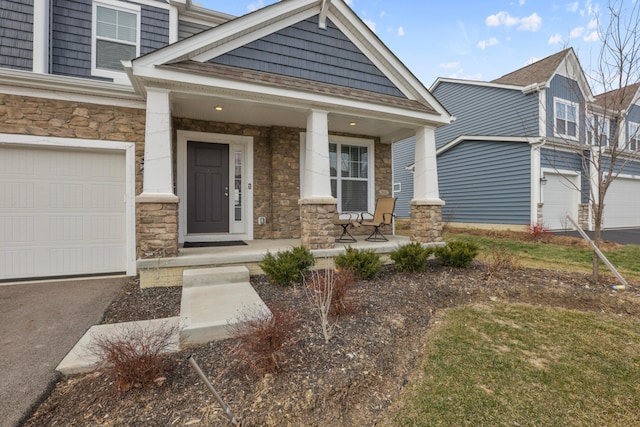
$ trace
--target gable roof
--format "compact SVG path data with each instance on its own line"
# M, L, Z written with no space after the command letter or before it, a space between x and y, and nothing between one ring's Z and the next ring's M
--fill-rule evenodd
M595 96L595 100L594 103L600 107L612 111L618 111L626 109L637 99L638 92L640 88L640 82L617 89L612 90Z
M522 86L527 86L536 83L540 83L549 81L567 55L573 51L572 47L564 50L535 62L529 65L505 75L492 81L492 83L504 84Z

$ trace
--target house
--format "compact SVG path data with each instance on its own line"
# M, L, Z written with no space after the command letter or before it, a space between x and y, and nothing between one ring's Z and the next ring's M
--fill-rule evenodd
M489 82L439 78L430 90L455 118L454 124L436 130L437 161L440 193L446 204L443 210L443 222L459 226L520 229L525 230L535 224L554 230L574 228L565 217L572 216L583 229L593 230L591 193L598 176L591 162L585 162L575 144L583 145L588 158L600 149L593 138L594 120L602 121L605 116L626 116L628 131L618 139L618 144L625 144L635 127L637 94L631 95L624 115L609 108L605 114L598 106L598 97L593 96L577 57L571 47ZM628 195L640 192L640 164L632 159L636 152L631 150L621 175L610 187L605 200L604 227L611 228L640 226L640 212L637 201ZM401 171L414 162L405 159L402 165L394 161L394 171ZM408 176L394 175L394 181L404 186ZM400 194L398 204L406 203L406 196ZM408 140L407 150L412 151L412 139ZM601 135L606 135L613 127L602 130Z
M185 242L216 242L232 240L297 239L310 249L332 248L338 231L333 221L337 211L373 211L377 197L392 195L391 142L413 136L416 140L416 179L411 215L415 218L414 241L440 241L442 201L439 196L435 158L435 129L451 121L449 113L342 0L286 0L237 18L202 8L187 0L0 0L3 15L0 66L0 280L120 272L133 275L148 258L171 265Z

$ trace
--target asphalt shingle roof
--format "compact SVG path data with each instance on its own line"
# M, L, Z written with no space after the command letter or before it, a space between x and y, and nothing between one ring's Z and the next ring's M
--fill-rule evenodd
M566 56L573 48L568 48L564 50L540 60L522 68L512 72L492 81L492 83L505 84L519 86L527 86L531 84L544 82L548 81Z

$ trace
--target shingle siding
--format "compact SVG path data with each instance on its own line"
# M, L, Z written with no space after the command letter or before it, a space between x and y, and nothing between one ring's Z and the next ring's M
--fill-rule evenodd
M455 123L436 129L436 145L438 149L462 135L485 136L533 136L538 135L539 111L537 94L525 95L519 90L445 82L441 82L435 89L433 94L456 119Z
M142 55L163 47L169 44L169 11L165 9L156 8L144 5L141 8L141 39L140 54Z
M531 191L530 178L530 148L528 144L519 142L466 141L439 155L437 161L440 196L446 203L443 209L443 221L448 222L482 223L493 224L520 224L525 225L530 223L530 195Z
M319 29L318 24L318 17L316 16L269 35L211 60L214 63L309 80L405 98L402 92L327 18L327 29Z
M585 117L584 113L585 107L585 102L584 97L577 82L560 75L555 75L551 81L550 86L547 90L546 103L546 111L547 137L554 137L555 116L554 107L555 98L567 101L574 102L580 104L579 113L579 138L583 142L585 133Z
M571 171L581 175L581 203L588 203L590 198L590 188L589 173L583 168L583 163L589 165L590 163L588 156L583 160L582 155L578 152L564 151L559 149L549 148L541 148L541 168L546 168L561 171Z
M178 39L179 41L192 36L210 28L212 28L208 26L183 20L180 20L178 24Z
M392 147L393 167L394 167L393 180L394 184L401 183L401 192L393 192L393 196L397 198L395 211L397 216L401 218L410 218L410 208L409 203L413 198L413 181L414 175L412 171L405 169L414 163L415 153L415 136L407 139L394 143Z
M0 67L31 71L33 67L33 0L0 0Z

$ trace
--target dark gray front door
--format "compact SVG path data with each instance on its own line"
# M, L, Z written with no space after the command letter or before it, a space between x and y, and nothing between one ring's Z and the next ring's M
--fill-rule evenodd
M187 233L229 233L229 146L225 144L205 143L188 141L187 146Z

